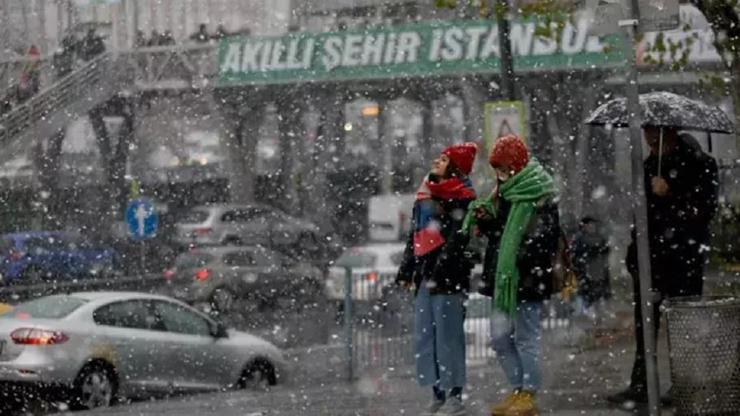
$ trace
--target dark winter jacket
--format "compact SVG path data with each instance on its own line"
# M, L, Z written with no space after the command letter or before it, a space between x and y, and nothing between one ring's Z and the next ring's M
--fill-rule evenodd
M430 283L429 290L431 294L447 294L468 293L470 286L470 275L473 265L466 250L469 240L468 234L461 231L463 220L468 207L472 199L441 200L435 198L438 208L438 213L435 219L439 222L445 242L441 247L423 256L414 256L413 230L409 235L397 278L397 283L413 283L417 293L421 283L424 279ZM414 206L414 212L418 209L418 201ZM412 224L412 230L416 227Z
M610 251L606 237L599 231L592 233L582 230L577 233L571 248L573 270L578 278L578 294L583 297L587 306L589 306L600 299L606 299L610 297L610 283L608 257Z
M672 153L663 156L661 174L668 184L669 194L663 198L652 193L652 178L657 176L658 168L658 157L651 155L644 163L650 251L653 287L666 296L694 295L701 294L703 268L706 257L706 246L709 241L709 227L718 207L718 168L714 158L681 142ZM629 269L634 275L637 268L637 257L633 231L633 242L628 249L627 264Z
M517 300L521 302L526 301L540 301L548 299L551 295L553 290L553 266L558 247L558 242L561 234L557 204L549 198L539 203L518 251L517 260L517 265L519 272L519 290ZM493 295L500 239L512 204L499 196L499 210L496 218L478 220L478 227L480 231L488 240L484 261L483 278L483 286L479 291L489 296Z

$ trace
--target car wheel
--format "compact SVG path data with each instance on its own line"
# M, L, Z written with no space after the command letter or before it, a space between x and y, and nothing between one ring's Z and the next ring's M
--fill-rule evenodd
M239 380L238 385L240 388L250 390L268 390L270 386L273 386L277 384L277 376L273 365L268 361L264 359L258 359L246 366Z
M221 314L227 314L233 311L236 301L237 297L230 288L222 287L214 290L211 296L210 301L212 309Z
M104 365L96 364L90 364L83 368L74 383L73 394L70 407L76 410L89 410L99 408L109 407L113 404L117 387L116 379L112 370Z

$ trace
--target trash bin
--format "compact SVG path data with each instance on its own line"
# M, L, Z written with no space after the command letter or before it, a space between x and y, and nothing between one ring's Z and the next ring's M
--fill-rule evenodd
M667 322L672 386L671 393L676 409L676 415L740 415L740 299L729 297L695 297L691 298L675 298L665 303L665 309Z

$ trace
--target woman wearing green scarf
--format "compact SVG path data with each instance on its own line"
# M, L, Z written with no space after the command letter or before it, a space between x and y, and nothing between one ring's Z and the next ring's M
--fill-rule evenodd
M535 159L531 159L524 143L520 138L510 135L497 140L488 161L497 173L497 186L492 195L471 204L464 226L471 229L474 225L488 240L483 274L488 294L493 296L494 308L492 319L492 346L512 388L511 394L492 408L492 416L532 416L538 414L534 398L541 384L540 365L540 321L543 301L552 294L552 268L560 234L558 210L554 200L554 187L552 178Z

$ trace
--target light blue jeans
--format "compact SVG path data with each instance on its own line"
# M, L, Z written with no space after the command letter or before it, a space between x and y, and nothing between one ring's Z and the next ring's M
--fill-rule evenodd
M513 389L533 392L537 392L541 386L540 352L541 334L541 318L542 302L524 302L519 305L513 317L494 308L491 323L492 345L501 366L509 382Z
M463 388L466 380L464 318L464 295L431 295L423 282L415 300L415 333L417 380L421 386L435 386L444 391L448 391L456 387Z

